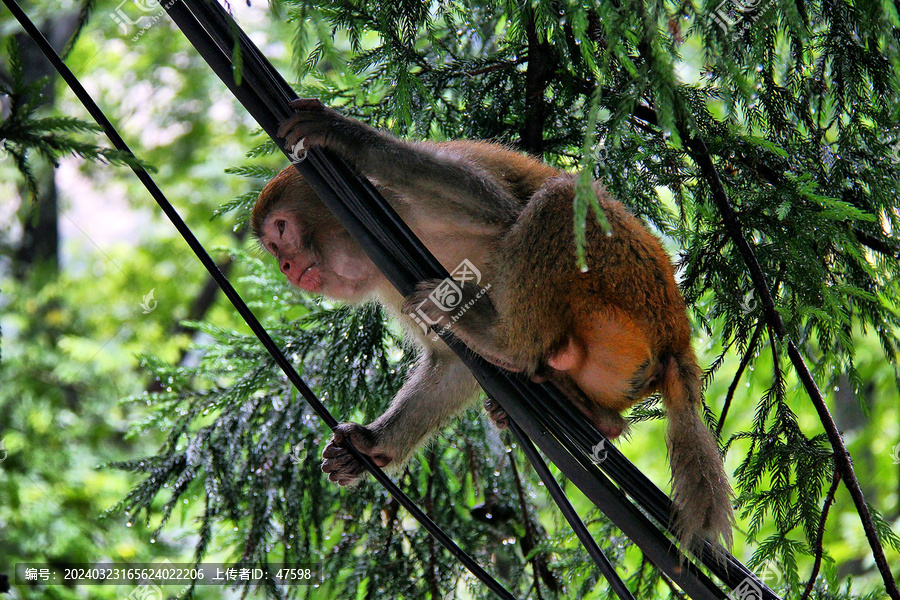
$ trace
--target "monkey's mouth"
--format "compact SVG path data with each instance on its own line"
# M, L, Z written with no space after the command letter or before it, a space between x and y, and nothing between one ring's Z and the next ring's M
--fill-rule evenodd
M308 265L297 279L296 286L306 291L313 292L318 292L322 285L321 273L315 262Z

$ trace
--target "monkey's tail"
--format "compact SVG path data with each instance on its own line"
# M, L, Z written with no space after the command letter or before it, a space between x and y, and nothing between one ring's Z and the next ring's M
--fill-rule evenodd
M697 411L701 404L700 369L693 355L682 354L671 358L665 368L662 389L668 422L667 445L672 477L673 499L675 507L674 523L682 549L693 549L699 540L706 539L714 545L720 540L729 549L732 542L732 527L734 520L732 505L733 495L715 439Z

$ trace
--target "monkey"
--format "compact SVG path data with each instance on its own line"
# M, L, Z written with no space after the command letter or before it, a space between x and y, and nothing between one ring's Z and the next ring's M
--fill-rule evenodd
M481 141L406 141L345 116L312 98L292 101L293 114L282 123L277 134L289 149L302 141L304 149L316 146L331 149L371 181L448 272L465 265L460 281L423 281L411 295L402 298L291 165L265 185L250 215L250 227L264 250L274 256L283 275L298 289L349 303L380 302L401 324L420 350L417 360L386 412L370 424L341 423L324 449L322 468L331 481L343 486L355 485L365 470L345 447L347 440L381 467L397 468L433 433L477 399L480 387L459 358L428 327L446 327L472 350L493 364L556 385L608 439L616 438L628 428L622 412L653 393L661 393L668 418L667 437L677 536L683 548L692 549L702 539L731 546L732 493L716 441L697 413L702 401L700 368L691 345L691 327L673 266L659 239L598 183L592 188L608 222L608 230L589 219L586 231L587 270L577 268L573 224L575 176L499 144ZM484 404L492 420L501 428L508 424L507 414L489 398Z

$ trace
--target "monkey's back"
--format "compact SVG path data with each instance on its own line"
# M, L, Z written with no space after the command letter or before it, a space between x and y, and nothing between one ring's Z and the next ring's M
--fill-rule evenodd
M501 297L495 299L500 313L507 317L510 348L538 348L543 352L554 352L567 332L576 331L605 311L614 310L626 314L645 335L655 355L677 352L690 345L690 330L682 297L675 281L671 261L657 238L619 202L609 196L600 186L596 186L599 201L610 227L608 236L589 214L586 232L586 259L588 270L583 272L577 267L573 229L573 205L575 177L564 175L547 181L529 201L501 244L497 260L509 266L500 285Z

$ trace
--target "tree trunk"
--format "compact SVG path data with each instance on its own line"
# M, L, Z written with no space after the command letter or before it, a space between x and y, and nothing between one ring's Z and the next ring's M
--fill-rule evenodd
M38 167L39 194L35 200L30 200L24 187L20 187L19 192L23 205L19 213L23 228L23 232L19 247L15 253L15 273L22 278L35 266L41 264L49 266L56 272L59 264L59 208L54 169L48 167ZM46 77L47 81L42 90L42 105L51 106L55 103L55 88L56 72L32 40L24 32L15 36L25 68L26 81L34 81ZM39 28L57 51L61 51L77 29L79 20L77 11L50 20Z

